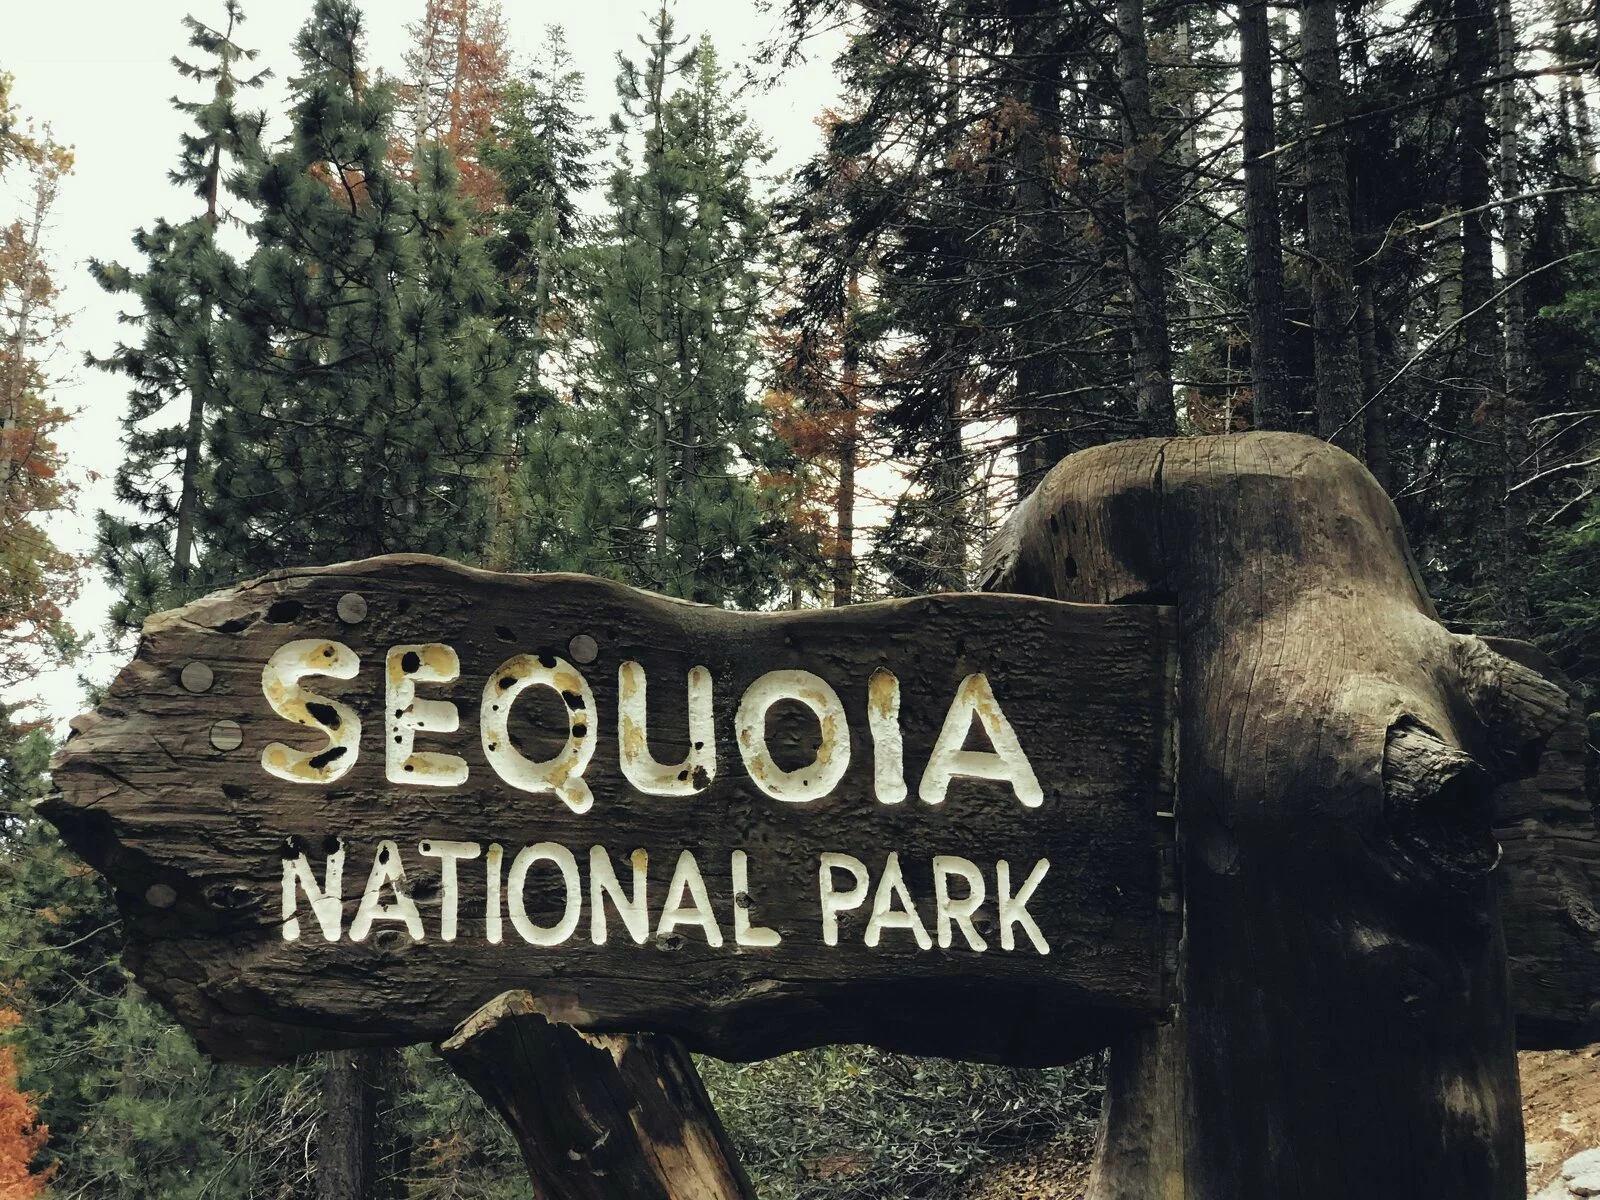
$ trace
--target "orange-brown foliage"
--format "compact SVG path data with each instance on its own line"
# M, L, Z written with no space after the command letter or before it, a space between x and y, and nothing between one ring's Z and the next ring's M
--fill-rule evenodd
M54 438L68 416L47 398L52 382L47 367L65 323L43 241L61 181L73 168L71 151L52 140L48 126L36 131L22 119L9 99L10 76L0 73L0 146L0 166L9 184L13 170L22 176L11 195L23 198L22 213L0 227L0 598L0 691L29 679L56 650L63 605L75 595L80 561L58 550L46 533L40 518L71 508L74 488L62 477L60 456Z
M42 1194L54 1170L53 1166L37 1173L31 1165L48 1139L48 1128L38 1121L33 1098L17 1088L18 1075L14 1048L4 1045L0 1050L0 1200L25 1200ZM9 1029L21 1019L15 1010L2 1010L0 1014L0 1025Z
M480 212L488 212L498 203L502 189L493 171L479 160L479 147L488 136L507 81L509 61L504 20L496 0L427 0L423 19L407 28L415 42L405 58L406 79L399 89L402 123L409 131L409 144L395 146L392 156L403 170L409 165L417 143L439 143L451 150L461 174L461 192L472 200Z

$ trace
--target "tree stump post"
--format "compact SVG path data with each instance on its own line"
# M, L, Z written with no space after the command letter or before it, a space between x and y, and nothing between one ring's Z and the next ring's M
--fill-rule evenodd
M1389 499L1355 459L1318 440L1285 433L1128 442L1094 448L1063 461L1013 516L989 550L986 588L1097 603L1168 602L1179 607L1181 731L1177 823L1185 921L1175 1022L1114 1046L1092 1200L1416 1200L1506 1200L1524 1195L1521 1117L1506 953L1497 908L1492 799L1496 782L1531 774L1549 734L1568 717L1564 691L1473 637L1450 634L1436 620Z
M515 1134L539 1200L754 1200L755 1193L736 1156L686 1049L676 1039L661 1035L591 1035L547 1018L529 992L509 991L484 1006L439 1047L444 1059L501 1114Z

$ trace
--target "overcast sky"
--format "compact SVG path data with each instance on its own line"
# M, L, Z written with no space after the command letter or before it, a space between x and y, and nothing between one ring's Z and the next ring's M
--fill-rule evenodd
M59 399L80 414L61 440L73 472L84 484L77 518L56 530L63 548L89 550L95 509L112 504L108 485L119 458L117 421L125 407L125 390L117 378L77 367L85 351L106 354L119 336L116 301L99 290L84 270L91 257L136 263L129 241L133 229L162 217L177 221L193 215L196 200L167 182L185 120L168 103L175 92L193 99L196 88L173 72L169 59L188 50L180 20L186 12L212 24L221 21L222 0L20 0L8 6L0 69L16 75L13 99L28 115L50 123L57 139L74 147L78 162L59 199L48 241L67 309L75 315L56 366L71 376ZM537 0L502 0L514 55L519 62L536 49L551 22L564 26L576 66L586 75L591 113L601 121L614 109L615 53L638 51L637 36L648 29L647 0L587 0L573 5ZM786 72L772 89L748 92L745 104L776 150L772 169L791 170L819 144L815 118L836 96L824 43L804 66ZM758 10L757 0L673 0L680 35L710 32L726 65L737 70L776 28L776 16ZM262 52L256 64L272 69L275 79L249 106L284 112L284 81L295 71L291 39L311 8L310 0L245 0L246 23L237 40ZM421 17L424 0L366 0L369 63L396 72L406 45L405 25ZM101 631L111 593L93 573L70 617L78 629L96 634L90 653L77 668L96 680L108 679L132 650L111 651ZM75 669L47 676L38 689L58 722L83 707Z

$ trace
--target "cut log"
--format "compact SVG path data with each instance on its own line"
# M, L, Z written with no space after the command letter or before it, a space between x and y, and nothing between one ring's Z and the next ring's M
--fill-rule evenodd
M1495 836L1503 852L1500 868L1501 918L1507 944L1518 1045L1527 1050L1568 1049L1600 1042L1600 826L1596 825L1593 784L1589 777L1588 728L1580 707L1575 703L1546 745L1534 777L1505 784L1496 791L1494 806ZM1485 638L1488 646L1536 671L1575 696L1577 690L1546 655L1529 643Z
M1506 955L1498 918L1489 786L1530 770L1568 710L1562 691L1476 639L1450 634L1436 620L1389 500L1361 464L1328 444L1291 434L1260 434L1131 442L1088 450L1062 462L1004 527L989 553L986 587L1079 601L1176 603L1180 630L1180 766L1176 824L1185 909L1177 1022L1117 1044L1091 1196L1098 1200L1344 1200L1448 1196L1455 1200L1506 1200L1524 1195L1521 1120Z
M529 1170L536 1195L547 1200L754 1200L754 1191L731 1146L687 1051L677 1039L656 1035L589 1035L547 1018L532 994L513 990L500 995L473 1015L439 1048L446 1061L492 1104L513 1130Z

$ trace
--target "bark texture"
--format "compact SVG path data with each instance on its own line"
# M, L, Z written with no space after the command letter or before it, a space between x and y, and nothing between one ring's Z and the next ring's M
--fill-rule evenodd
M1160 228L1160 204L1156 184L1156 171L1164 141L1157 131L1151 107L1148 46L1143 0L1117 0L1118 72L1122 106L1124 207L1126 250L1131 312L1132 369L1135 405L1142 432L1155 436L1176 432L1164 256Z
M754 1200L755 1192L738 1161L687 1052L675 1039L656 1035L586 1035L547 1018L530 994L512 991L499 996L468 1020L440 1049L443 1056L508 1122L522 1151L537 1196L551 1200Z
M371 1200L378 1192L378 1159L375 1133L379 1124L379 1108L386 1082L382 1058L386 1051L374 1049L332 1052L324 1062L322 1095L324 1114L317 1131L317 1200Z
M1074 424L1064 347L1071 339L1064 327L1060 250L1068 237L1056 192L1063 124L1061 105L1063 66L1062 10L1058 0L1009 0L1004 13L1012 32L1013 48L1006 61L1009 97L1023 115L1013 132L1015 170L1015 220L1019 249L1018 293L1028 310L1018 324L1015 409L1018 435L1018 490L1023 495L1076 443L1081 446L1087 441Z
M1484 639L1493 649L1532 668L1575 697L1565 719L1546 745L1535 777L1502 785L1494 795L1495 836L1504 853L1499 868L1502 922L1508 949L1512 995L1519 1049L1577 1049L1600 1041L1600 825L1597 820L1589 731L1574 686L1542 651L1527 643L1501 639Z
M1303 0L1301 7L1302 68L1304 79L1303 108L1307 142L1305 152L1307 247L1314 260L1311 282L1317 434L1359 457L1364 457L1364 426L1360 419L1361 379L1353 272L1353 247L1344 131L1339 124L1344 108L1336 0Z
M1563 691L1475 638L1452 635L1436 622L1390 502L1358 462L1326 443L1290 434L1257 434L1122 443L1069 457L1014 515L989 553L987 587L1101 603L1169 601L1179 605L1181 637L1178 858L1185 905L1177 1022L1115 1045L1093 1200L1337 1200L1448 1195L1455 1200L1509 1200L1523 1195L1522 1136L1510 999L1493 870L1492 782L1530 773L1569 709Z
M1502 464L1502 529L1497 590L1503 598L1506 632L1519 635L1526 632L1530 611L1527 583L1530 552L1528 532L1529 508L1526 491L1516 490L1528 458L1526 297L1521 282L1524 269L1524 215L1521 202L1515 199L1522 190L1521 152L1516 72L1519 54L1518 32L1510 0L1498 0L1496 10L1499 86L1498 109L1499 139L1499 192L1502 199L1502 237L1505 295L1503 299L1503 382L1499 412Z
M1239 8L1247 275L1249 313L1253 425L1260 430L1287 430L1293 428L1283 346L1284 283L1279 209L1269 21L1267 0L1246 0Z

